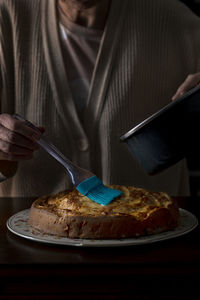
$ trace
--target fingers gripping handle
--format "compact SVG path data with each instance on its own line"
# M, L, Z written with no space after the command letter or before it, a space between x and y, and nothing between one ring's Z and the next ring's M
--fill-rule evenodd
M63 154L52 144L43 138L40 138L40 140L35 141L45 150L52 156L62 164L66 167L67 160ZM13 117L18 120L22 122L31 128L39 133L41 133L37 127L29 121L25 119L21 116L17 114L14 114Z
M13 114L12 117L24 123L31 128L41 134L40 130L33 124L19 115L17 114Z
M72 183L76 186L84 179L82 178L87 178L91 176L91 173L75 165L58 150L52 143L47 140L43 138L40 138L37 142L41 147L53 157L61 164L63 165L68 172L70 176ZM39 129L33 124L29 121L17 114L14 114L13 117L18 120L23 122L28 126L39 133L41 133Z

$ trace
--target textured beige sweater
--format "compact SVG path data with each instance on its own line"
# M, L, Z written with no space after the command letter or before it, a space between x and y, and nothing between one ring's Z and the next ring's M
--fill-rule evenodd
M33 121L46 127L46 135L70 159L81 166L90 169L106 183L111 183L141 186L154 190L160 190L165 191L172 195L186 194L188 190L187 179L183 161L158 175L150 177L140 168L124 145L120 143L119 137L145 118L167 104L178 87L188 74L199 70L200 46L200 20L187 8L176 0L113 0L99 51L86 108L83 117L83 124L79 119L70 93L61 52L55 0L0 0L0 90L1 112L12 113L16 112ZM40 148L33 160L19 163L16 174L0 184L0 196L36 196L60 191L71 185L70 180L62 166Z

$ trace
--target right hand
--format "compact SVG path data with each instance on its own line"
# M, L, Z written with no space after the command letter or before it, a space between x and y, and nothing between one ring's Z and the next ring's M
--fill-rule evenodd
M172 99L173 101L176 100L187 92L191 89L200 84L200 72L192 74L189 74L185 80L178 88L176 92L173 96Z
M7 114L0 114L0 160L17 161L27 160L33 158L34 151L38 150L39 146L36 142L41 136L44 131L44 127L37 127L42 132L40 134L20 121L15 119L11 115Z

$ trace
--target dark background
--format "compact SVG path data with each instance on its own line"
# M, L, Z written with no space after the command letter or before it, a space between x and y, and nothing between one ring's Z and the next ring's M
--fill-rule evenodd
M200 0L179 0L188 6L190 8L198 15L200 16Z
M192 147L191 152L188 156L187 159L188 166L189 170L190 178L191 196L200 196L200 149L198 131L198 127L196 130L197 134L195 138L196 138L196 141L195 146ZM193 12L200 16L200 0L179 0L189 7ZM199 126L199 130L200 128L200 124L198 124L197 127Z

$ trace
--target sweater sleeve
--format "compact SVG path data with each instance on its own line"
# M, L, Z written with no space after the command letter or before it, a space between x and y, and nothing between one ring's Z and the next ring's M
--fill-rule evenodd
M181 51L186 52L185 55L187 57L193 57L193 60L195 65L193 69L194 74L195 72L200 72L200 17L197 15L189 8L183 3L179 1L170 0L171 4L169 11L172 17L172 24L176 24L177 31L175 33L177 37L177 43L178 43L182 46Z
M0 182L2 182L15 175L16 171L17 171L17 167L18 163L14 161L12 161L0 160ZM7 100L5 98L4 100L3 91L3 86L2 73L2 69L0 64L0 105L0 115L2 112L2 108L1 110L2 102L5 101ZM0 138L1 140L1 136Z
M8 24L8 19L4 16L9 15L5 13L5 10L3 14L4 7L2 3L0 6L0 114L5 113L9 113L13 108L7 106L13 102L10 98L11 92L11 86L10 82L13 82L13 77L9 71L11 70L10 66L10 62L12 61L11 51L12 45L9 45L8 41L9 41L11 37L10 35L11 31L9 31L7 26ZM14 161L0 160L0 182L4 181L9 178L13 176L16 172L18 163Z

